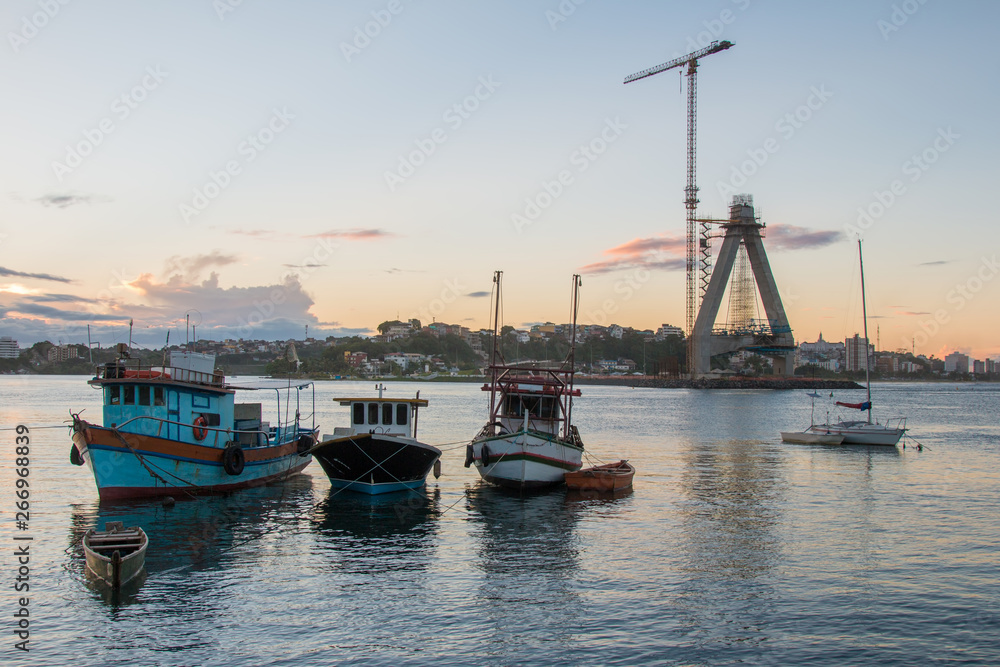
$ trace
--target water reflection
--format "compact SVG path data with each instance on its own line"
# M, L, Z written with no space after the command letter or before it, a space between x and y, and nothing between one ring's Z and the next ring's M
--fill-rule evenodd
M430 491L424 488L396 493L372 496L331 488L327 496L315 507L310 523L320 538L320 546L327 555L333 555L338 569L366 574L415 569L426 569L435 544L439 512L440 489Z
M684 634L709 653L733 645L764 647L770 637L769 620L774 615L777 596L773 586L773 572L781 559L782 544L778 527L782 517L786 488L784 456L774 445L751 441L733 440L710 444L692 445L681 456L685 466L679 478L684 497L680 504L682 554L678 565L684 578L678 589L679 622Z
M473 604L482 629L482 640L489 648L487 652L496 659L515 652L522 655L533 647L550 649L553 641L567 641L580 621L581 607L573 582L578 572L580 556L574 529L581 510L580 505L566 504L564 491L558 490L536 495L521 496L482 484L467 488L466 495L482 580Z
M104 526L108 521L122 521L126 526L141 525L149 538L145 570L158 587L168 581L170 585L182 589L185 597L196 598L214 588L212 580L192 575L202 572L215 574L237 559L236 550L254 551L257 546L272 545L265 538L273 533L294 529L301 513L299 508L310 503L312 496L312 480L309 476L298 475L280 484L255 488L224 495L191 497L179 495L171 505L159 499L111 502L97 501L72 505L66 553L70 556L66 567L74 577L81 581L85 578L82 539L88 528ZM241 554L239 560L245 563L257 559Z
M686 466L681 476L681 487L687 497L681 508L685 528L684 532L689 561L687 568L691 573L738 579L753 579L769 571L780 556L780 544L773 530L780 519L786 484L783 476L784 460L779 449L767 444L742 441L729 441L711 445L692 446L682 456Z

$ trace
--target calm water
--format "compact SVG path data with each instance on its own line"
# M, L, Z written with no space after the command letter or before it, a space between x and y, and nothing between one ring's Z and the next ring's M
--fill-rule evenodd
M782 445L777 431L802 428L810 419L805 392L653 390L585 386L573 413L590 452L604 460L631 459L638 469L633 492L620 498L580 498L561 490L524 499L482 486L457 443L469 439L485 420L485 399L476 384L392 384L389 395L411 395L418 388L431 405L420 414L420 437L445 449L442 477L420 493L372 501L332 490L317 463L286 484L161 507L160 503L101 504L88 469L71 466L66 428L31 430L31 653L14 652L13 621L14 531L14 432L0 431L4 464L0 489L2 664L75 665L558 664L787 664L1000 664L1000 386L883 384L875 389L875 404L907 416L914 435L926 449L842 448ZM143 525L151 537L145 582L115 599L87 585L79 541L85 530L108 519ZM100 396L79 377L0 377L0 426L60 424L73 408L97 419ZM316 388L318 420L327 433L348 418L331 397L371 391L371 383L323 383Z

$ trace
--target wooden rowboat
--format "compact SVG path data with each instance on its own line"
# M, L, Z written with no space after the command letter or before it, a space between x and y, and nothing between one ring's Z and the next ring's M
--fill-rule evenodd
M114 589L118 589L137 577L143 569L148 540L144 531L136 526L125 529L122 521L106 522L104 531L88 530L83 539L83 544L87 570L97 578Z
M570 489L579 489L605 491L615 491L631 487L635 469L626 459L615 463L606 464L564 474L565 482Z

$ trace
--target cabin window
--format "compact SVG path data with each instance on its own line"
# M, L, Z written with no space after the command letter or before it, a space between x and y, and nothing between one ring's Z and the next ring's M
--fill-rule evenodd
M120 386L108 386L107 388L107 392L106 405L120 405Z
M376 403L368 403L368 425L377 425L379 422L379 405Z
M135 405L135 385L122 385L123 394L122 405Z
M392 404L386 403L382 405L382 425L392 425Z
M356 424L361 425L365 424L365 407L364 403L354 403L352 408L353 412L353 423Z
M543 419L556 419L558 416L558 411L556 401L554 397L546 396L541 398L539 409L539 416Z
M137 387L138 393L138 400L137 404L141 406L150 406L150 386L141 385Z
M408 416L408 404L396 404L396 425L406 425Z
M153 387L153 406L165 406L165 393L163 387Z
M196 394L192 396L192 408L210 408L210 398L206 395Z

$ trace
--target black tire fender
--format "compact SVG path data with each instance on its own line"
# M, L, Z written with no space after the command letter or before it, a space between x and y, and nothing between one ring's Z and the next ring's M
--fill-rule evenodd
M223 455L223 465L225 472L231 476L238 476L243 472L245 465L245 455L243 449L237 444L233 444L224 448Z

